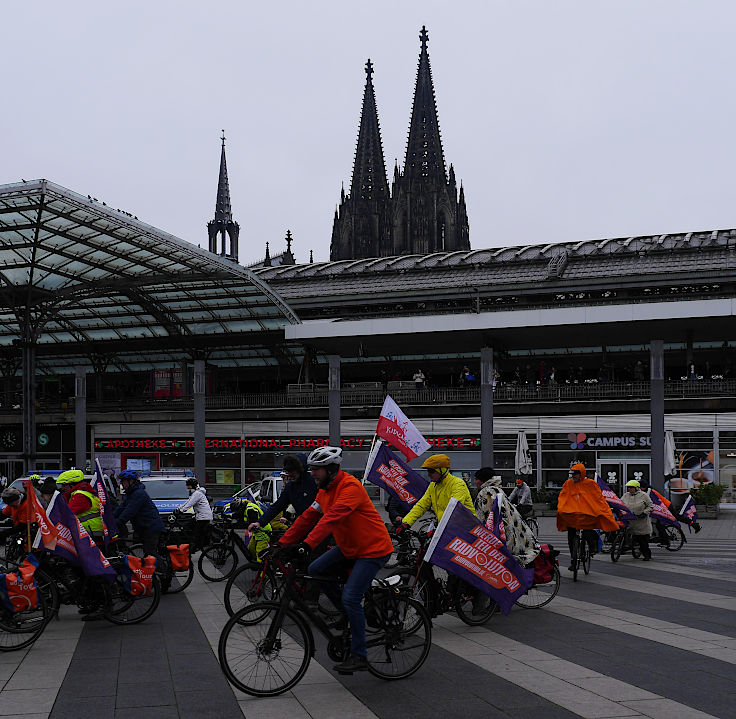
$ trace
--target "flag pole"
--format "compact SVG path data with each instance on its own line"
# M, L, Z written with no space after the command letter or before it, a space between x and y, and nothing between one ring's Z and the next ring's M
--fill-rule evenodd
M31 549L31 524L30 509L31 503L30 496L30 492L34 491L31 480L26 480L27 485L27 489L25 501L26 505L26 512L27 540L27 553L30 553Z

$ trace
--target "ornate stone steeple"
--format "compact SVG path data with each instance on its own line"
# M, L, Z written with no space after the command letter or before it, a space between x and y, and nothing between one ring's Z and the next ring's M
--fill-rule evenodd
M393 250L395 254L408 253L423 253L469 249L469 230L464 204L459 204L454 170L451 165L449 180L447 175L439 125L436 101L427 46L429 40L427 30L423 25L419 36L421 44L412 110L403 172L395 172L393 191Z
M375 92L372 80L373 66L369 58L365 67L366 77L359 130L349 196L341 190L341 203L334 217L331 250L331 259L371 257L389 253L390 247L390 196L382 145Z
M223 129L221 138L222 144L219 177L215 213L215 218L208 223L209 251L237 262L238 256L239 224L233 220L231 206L225 149L225 135ZM229 248L227 243L229 238Z

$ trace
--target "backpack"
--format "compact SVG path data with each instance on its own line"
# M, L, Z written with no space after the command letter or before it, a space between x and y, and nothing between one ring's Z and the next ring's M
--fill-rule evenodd
M549 583L553 580L555 567L558 563L557 558L560 552L554 549L553 545L542 544L540 552L534 561L532 566L534 573L534 584L537 585Z

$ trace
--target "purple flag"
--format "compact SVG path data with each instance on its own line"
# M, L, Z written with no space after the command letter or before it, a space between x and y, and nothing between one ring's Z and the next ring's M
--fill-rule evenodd
M697 508L692 496L689 494L679 513L682 517L686 517L690 525L692 525L696 523L698 519L697 514Z
M49 521L55 526L59 533L55 548L47 550L64 558L81 568L87 576L102 576L113 582L117 575L116 571L102 554L92 538L69 507L60 493L56 492L52 497L46 510ZM33 545L38 546L40 539L40 533Z
M96 493L100 504L100 511L103 523L104 541L105 547L107 547L111 539L118 535L117 522L114 516L114 509L108 500L107 493L107 488L104 482L102 470L98 459L95 459L95 476L91 483L92 487Z
M613 511L615 516L622 521L627 522L635 518L633 514L619 497L615 493L610 487L600 476L596 475L596 480L607 503Z
M674 526L680 529L680 524L662 501L656 492L653 491L648 494L653 503L653 510L650 516L662 524Z
M525 593L533 583L534 572L530 569L524 569L508 550L505 543L488 528L482 525L473 513L455 498L451 498L425 555L425 560L454 574L492 598L507 615L518 598ZM497 530L500 517L496 500L493 513Z
M403 504L407 511L424 495L429 483L417 472L411 468L385 445L381 444L374 456L373 461L365 476L366 480L384 489Z

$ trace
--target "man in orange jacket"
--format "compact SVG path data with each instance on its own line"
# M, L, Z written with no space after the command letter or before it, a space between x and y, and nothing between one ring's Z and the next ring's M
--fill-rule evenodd
M347 615L351 633L351 656L334 667L339 673L350 673L367 669L366 629L362 600L372 581L393 552L393 545L384 523L360 481L341 469L342 449L325 445L313 451L306 461L318 488L315 502L299 516L280 541L281 545L295 547L296 553L306 556L332 533L337 545L312 562L308 568L309 575L326 577L332 575L342 565L352 565L352 571L340 594L335 583L325 583L324 591L336 607Z
M578 529L583 530L583 537L588 541L592 554L596 553L598 538L595 529L611 532L618 530L618 524L596 481L589 479L585 476L586 468L581 462L572 465L569 478L564 484L558 498L557 515L557 528L559 532L567 529L569 549L572 557L575 533ZM573 571L572 564L568 570Z

